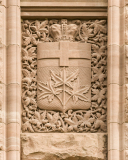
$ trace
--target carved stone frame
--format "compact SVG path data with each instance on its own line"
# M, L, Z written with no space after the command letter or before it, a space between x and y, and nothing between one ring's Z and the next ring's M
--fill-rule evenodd
M108 0L108 153L108 160L125 160L124 135L124 107L125 101L124 103L125 91L124 72L125 64L124 47L125 43L124 38L124 25L125 23L124 16L125 0ZM21 121L20 118L21 98L20 94L21 92L20 87L21 89L21 78L20 71L21 73L20 45L21 47L20 38L20 32L21 34L20 27L20 0L14 1L7 0L2 2L2 6L6 6L7 10L7 42L2 43L8 47L4 50L7 51L6 57L7 59L7 81L5 83L7 87L7 92L6 97L7 101L7 110L6 115L7 119L2 121L2 124L6 124L6 128L7 136L4 132L1 136L6 137L7 145L3 143L3 151L1 151L1 156L0 158L5 160L5 159L9 160L11 159L16 160L20 160L20 125ZM71 17L90 17L90 12L82 12L82 5L76 8L76 6L72 4L73 6L78 12L70 12L70 16L65 7L63 7L63 12L61 12L60 17L70 18ZM47 10L39 15L46 17L47 16L51 17L52 15L58 17L57 12L57 7L54 6L54 14L48 9L46 13ZM91 13L92 16L103 17L107 18L107 14L101 11L95 14L95 12ZM30 11L28 14L22 12L21 15L22 16L30 17L33 16ZM88 7L85 7L85 11L87 11ZM5 105L6 104L6 100L3 100ZM21 3L21 8L23 7L23 3ZM93 9L92 9L88 11L93 11ZM46 7L48 4L45 3ZM5 111L5 107L3 110ZM5 158L1 158L2 156ZM34 13L38 14L37 12ZM4 94L4 92L1 93Z

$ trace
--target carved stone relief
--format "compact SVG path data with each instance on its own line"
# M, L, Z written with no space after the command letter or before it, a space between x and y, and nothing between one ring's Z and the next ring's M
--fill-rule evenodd
M22 24L22 76L23 74L22 83L22 102L23 106L22 117L23 122L22 127L22 131L35 132L106 132L106 128L107 108L106 104L107 96L106 98L107 86L107 49L106 45L107 41L107 33L106 20L95 20L88 21L78 20L68 21L66 18L61 20L56 20L32 21L24 20ZM76 61L73 59L78 59L79 64L75 65ZM50 62L50 58L55 59L54 62ZM80 49L78 50L74 49L76 45ZM76 56L73 56L74 52ZM65 51L63 51L65 47Z
M52 110L56 110L60 111L64 113L69 110L88 109L90 108L91 104L91 50L91 46L90 44L74 42L62 41L61 42L43 43L39 43L37 46L37 52L38 56L37 57L38 61L37 66L37 81L38 85L37 90L37 104L40 109Z

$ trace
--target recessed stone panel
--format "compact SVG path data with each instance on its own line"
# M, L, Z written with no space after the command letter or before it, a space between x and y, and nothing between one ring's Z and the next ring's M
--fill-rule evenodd
M107 50L107 29L106 20L72 20L62 19L46 20L48 19L40 21L37 20L33 21L24 20L22 24L22 76L23 74L22 83L22 95L23 113L22 111L23 120L22 131L37 132L107 132L107 104L106 106L107 99Z

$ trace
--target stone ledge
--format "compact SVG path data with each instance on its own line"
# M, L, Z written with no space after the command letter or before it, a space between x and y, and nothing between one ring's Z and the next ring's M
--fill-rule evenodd
M94 133L90 134L90 133L85 134L81 133L67 133L69 134L61 133L56 133L30 134L26 133L28 134L21 134L22 156L22 160L36 160L34 159L43 160L79 160L77 159L82 160L86 159L91 160L106 160L107 146L106 144L107 140L107 134L98 134Z

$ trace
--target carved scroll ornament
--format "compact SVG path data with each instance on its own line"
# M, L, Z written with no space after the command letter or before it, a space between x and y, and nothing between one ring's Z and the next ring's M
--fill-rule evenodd
M22 127L22 131L37 132L106 132L106 126L107 110L106 103L107 81L107 64L106 60L107 56L106 48L107 39L106 20L84 21L76 20L72 21L68 21L65 19L59 20L29 21L27 20L23 21L22 26L22 74L23 75L22 82L22 101L23 107L22 118L23 122ZM75 69L71 72L69 77L68 70L67 73L64 67L59 74L51 69L49 73L49 81L43 83L38 81L38 85L40 90L40 97L37 98L37 45L41 42L47 43L48 42L59 42L61 41L65 41L87 43L91 43L91 86L86 86L80 87L79 82L79 69ZM91 93L91 106L86 109L68 109L64 111L56 110L45 110L40 108L37 104L38 98L42 98L47 100L49 104L51 103L56 96L59 100L63 107L63 98L58 97L63 93L68 94L73 103L79 101L83 102L88 101L88 97L86 97L86 93L87 95L90 89ZM68 80L72 76L72 83L70 80L64 83L68 88L64 91L62 89L64 79L60 76L65 72L65 76ZM57 86L60 83L56 79L60 79L61 87ZM75 87L70 89L71 84Z

